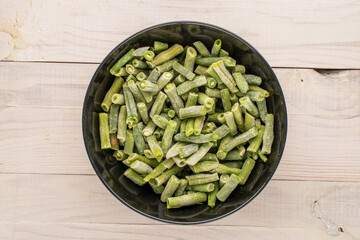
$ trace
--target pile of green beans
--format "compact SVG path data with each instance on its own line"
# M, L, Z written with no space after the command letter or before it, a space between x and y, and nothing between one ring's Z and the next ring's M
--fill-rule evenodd
M129 168L123 174L137 185L142 186L148 183L156 194L161 194L160 200L167 203L167 208L177 208L207 202L210 207L214 207L217 201L224 202L238 185L245 184L257 161L267 162L274 138L274 115L267 112L266 99L271 94L261 87L262 79L258 76L247 74L245 66L238 64L222 47L222 41L218 38L210 50L200 41L194 42L192 46L183 46L176 44L170 46L166 43L155 41L152 47L148 46L128 50L111 68L110 72L115 78L101 105L104 112L99 113L99 126L101 149L114 149L113 156Z

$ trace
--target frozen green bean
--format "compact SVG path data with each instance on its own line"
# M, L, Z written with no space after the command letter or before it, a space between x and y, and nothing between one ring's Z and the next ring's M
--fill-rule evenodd
M175 165L169 169L165 171L161 174L155 178L154 179L155 181L158 186L166 182L171 176L176 174L180 172L183 169Z
M250 144L247 149L247 151L253 152L257 152L263 140L264 130L265 132L265 127L263 126L261 126L258 131L258 135L256 137L251 140Z
M155 53L153 51L149 50L148 50L144 52L143 57L148 61L153 61L154 57L155 57ZM149 64L149 62L146 63L150 66L153 66Z
M256 161L250 158L247 158L245 161L241 170L241 173L239 175L239 184L243 185L245 184L253 169L255 165Z
M207 96L206 94L199 92L198 95L198 103L205 106L207 110L210 110L215 104L215 102L213 98Z
M209 183L214 182L219 180L219 177L217 173L205 174L207 173L202 173L198 174L185 176L188 181L188 185L195 185Z
M210 57L211 55L209 51L206 47L201 41L196 41L198 42L194 42L193 44L201 56L206 57Z
M245 143L256 136L258 134L258 130L254 127L243 133L241 134L232 139L231 141L224 145L223 149L226 151L230 151L231 150L237 146Z
M235 65L235 66L232 71L234 73L238 72L242 74L244 74L246 70L245 66L241 65Z
M125 103L124 96L125 95L121 94L116 93L115 95L114 93L111 99L111 100L113 104L124 105Z
M243 165L243 162L241 161L232 161L223 163L222 164L230 168L236 168L241 169Z
M158 77L157 84L159 89L158 90L156 93L157 93L163 89L172 79L174 75L170 72L164 72L164 74L163 72L159 78Z
M198 151L190 156L186 161L186 165L187 164L191 166L194 166L210 149L212 147L212 143L210 142L206 143L205 143L200 146Z
M256 121L255 117L254 117L248 113L246 112L245 111L245 116L244 123L245 131L249 130L250 128L255 127L255 123Z
M229 56L229 53L223 49L221 49L219 55L219 57L224 57Z
M184 103L180 96L178 95L176 87L174 83L170 83L168 84L167 84L164 90L167 95L167 96L169 99L173 108L177 115L179 115L179 110L182 108L184 108Z
M161 200L162 202L166 202L169 197L172 197L173 193L174 194L180 183L180 180L174 175L172 175L168 181L161 195L160 201Z
M224 89L220 91L221 95L221 98L224 110L227 112L231 110L231 105L232 107L230 100L230 94L229 89Z
M163 190L164 192L164 187L163 185L157 186L154 180L152 178L150 181L149 179L149 184L153 190L156 194L162 194Z
M274 138L274 115L272 114L267 114L265 124L265 128L263 138L263 142L261 152L263 154L269 154L271 153L271 149Z
M245 108L247 112L256 118L259 117L259 112L257 108L253 102L252 102L248 96L246 96L241 98L240 97L239 101L241 105Z
M133 134L131 130L127 130L126 133L126 139L124 147L124 152L129 155L132 153L133 153L134 141Z
M186 134L184 133L179 133L174 136L175 141L182 142L195 143L200 144L218 140L220 136L220 134L218 133L213 133L196 135L186 136Z
M143 137L142 131L144 127L142 122L140 122L135 125L133 129L133 136L135 145L138 152L138 153L143 154L144 150L147 148L146 145L145 141Z
M171 197L167 199L167 207L168 209L179 208L181 207L194 205L203 203L204 202L207 200L207 196L206 193L201 192L197 192L195 193L187 194L180 196L175 197Z
M188 69L189 71L193 72L195 61L197 54L196 50L192 47L188 47L186 51L186 54L184 62L184 67Z
M120 71L121 67L122 67L134 57L133 54L135 50L136 49L131 49L117 61L110 70L110 72L113 76L114 75Z
M109 133L112 134L117 132L118 122L118 117L120 106L121 105L113 104L110 106L109 121Z
M150 81L146 80L142 80L139 85L140 90L143 92L147 92L151 94L154 94L158 92L159 90L159 88L157 84L153 83Z
M231 74L229 73L224 64L222 61L221 61L213 63L210 67L216 72L216 73L220 79L232 93L235 93L239 91L236 86L235 83L235 82Z
M150 120L148 115L147 108L146 104L143 102L139 102L138 104L137 102L137 107L141 118L144 123L147 124L148 124Z
M208 97L215 98L221 98L221 93L219 89L213 89L206 87L205 89L205 93Z
M99 113L99 129L100 135L101 149L107 149L111 148L110 139L109 129L108 114L106 113Z
M138 173L143 175L145 174L149 174L153 170L150 166L145 163L138 160L136 160L130 164L130 168L137 172Z
M235 189L238 185L240 181L240 178L234 174L231 174L230 178L227 180L225 184L219 191L216 195L218 200L222 202L224 202Z
M180 181L179 185L174 194L175 197L179 196L184 195L186 187L187 187L188 183L189 182L185 179L180 179Z
M263 101L265 98L264 94L260 92L256 91L249 91L245 94L250 98L251 101Z
M261 121L262 120L265 124L266 120L266 117L268 113L267 110L266 101L265 99L261 101L258 101L256 102L258 109Z
M211 192L215 189L215 185L212 183L204 183L206 184L192 185L188 185L186 188L186 190L190 191L203 192Z
M168 49L168 45L169 44L158 41L154 41L153 47L154 49L154 51L162 51Z
M128 168L124 173L124 175L136 184L140 186L143 186L146 182L144 181L142 176L141 175L130 168Z
M196 117L194 121L194 135L201 135L199 134L203 131L202 130L204 123L206 117L204 116L199 116L201 117Z
M125 102L126 106L127 113L127 117L126 122L130 129L131 128L132 128L136 122L137 123L139 121L136 104L135 101L134 97L127 84L124 84L123 86Z
M215 39L211 52L211 56L214 57L218 57L221 49L222 43L221 39L217 39L216 41Z
M194 165L193 168L193 172L195 173L199 173L206 172L210 171L214 169L218 166L219 163L216 161L200 161Z
M161 72L159 72L156 68L152 70L149 75L147 79L149 81L153 83L156 83L161 74Z
M219 178L219 182L220 188L224 186L227 181L229 180L230 176L227 174L221 174Z
M239 175L241 171L241 169L237 168L228 167L228 166L222 164L218 164L217 168L214 169L210 172L217 172L219 174L232 174Z
M164 153L166 154L170 148L172 144L172 139L175 132L175 129L177 124L175 121L171 120L170 120L167 125L165 129L163 137L161 143L161 147Z
M188 136L192 135L194 132L194 124L195 120L194 118L190 118L186 120L186 122L185 135Z
M101 108L106 112L108 112L110 110L110 106L112 103L112 96L117 93L119 93L120 90L124 83L124 81L122 77L116 77L112 85L106 94L104 98L102 103L101 104Z
M172 146L168 151L166 155L167 160L168 159L171 158L180 154L180 149L181 147L187 145L184 143L178 142L173 145Z
M149 115L152 119L154 115L156 115L160 114L164 106L165 100L167 99L167 95L160 91L155 100L150 111Z
M181 158L185 158L193 154L198 151L199 147L199 145L197 144L186 144L188 145L184 145L180 147L179 151L179 155Z
M152 135L147 137L147 142L149 145L150 149L154 155L157 160L158 161L160 162L164 155L163 151L156 139L154 135Z
M192 81L186 81L178 86L177 87L177 91L178 95L182 95L188 92L197 87L199 87L204 85L208 82L207 81L205 76L198 76Z
M241 93L247 93L249 89L249 87L248 83L240 72L236 72L232 74L233 77L235 81L237 86Z
M155 68L157 71L161 73L170 71L173 67L173 65L175 62L179 62L178 61L175 57L175 59L170 60L160 65Z
M175 156L171 158L173 159L173 160L178 167L182 168L186 165L185 161L186 160L178 156Z
M202 66L209 66L213 64L214 63L221 61L224 63L225 67L234 67L236 64L236 60L230 57L204 57L202 58L196 58L196 59L195 63Z
M153 60L149 62L148 63L149 66L153 68L156 66L161 64L172 59L173 58L183 52L183 50L184 50L182 46L178 44L174 44L173 46L155 56Z
M254 75L249 74L245 74L243 75L245 79L248 83L250 85L259 85L257 86L261 85L262 81L263 80L259 77Z
M152 120L155 124L157 126L162 129L165 129L167 126L169 122L169 120L165 117L160 115L157 115L153 116Z
M204 106L189 106L191 107L181 108L179 110L179 115L180 119L192 118L201 116L205 116L207 112L206 107Z
M263 94L266 98L269 97L270 93L269 95L269 92L257 86L253 85L249 85L249 90L256 91L257 91Z
M229 128L230 130L230 134L233 136L237 134L238 133L237 128L233 114L230 110L229 112L224 113L224 117L225 117L226 124Z

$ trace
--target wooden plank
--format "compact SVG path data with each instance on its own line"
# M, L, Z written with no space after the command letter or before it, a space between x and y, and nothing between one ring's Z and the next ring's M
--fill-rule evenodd
M0 222L12 222L71 223L136 224L164 224L147 218L129 209L123 205L109 193L96 176L64 175L0 174L0 179L2 183L0 202ZM223 219L205 225L210 226L233 226L299 228L317 228L326 233L325 224L313 215L313 203L317 200L323 214L337 226L341 226L351 234L359 234L360 219L358 215L360 208L357 203L360 196L360 183L349 182L345 183L337 182L282 181L272 180L261 194L243 209Z
M222 239L237 239L239 235L242 239L257 240L261 239L272 240L284 239L291 240L313 239L322 240L327 240L332 237L326 234L323 230L312 226L306 229L297 227L292 228L278 227L271 227L225 226L214 226L200 225L194 226L168 225L164 226L152 225L129 225L109 224L53 223L20 222L13 224L16 229L16 237L12 238L2 238L5 240L26 240L30 239L45 240L55 240L59 239L76 240L97 240L132 240L145 239L152 240L199 239L215 240ZM355 236L345 232L336 237L336 239L356 240Z
M68 174L94 174L85 152L83 144L81 128L81 109L36 108L4 107L0 111L0 151L2 155L0 162L0 173L45 173ZM359 131L360 123L360 117L348 118L336 118L311 115L304 115L290 114L289 119L289 125L287 141L284 155L275 176L276 179L320 180L339 181L360 181L360 163L357 158L360 154L360 149L355 147L360 144L360 135L355 133Z
M0 62L0 106L43 107L81 108L88 84L98 65L94 64L25 63L10 63ZM275 71L284 92L289 114L307 114L338 117L357 117L360 113L360 75L360 70L331 71L331 74L322 74L310 69L281 69L277 68Z
M330 1L325 0L313 1L269 2L264 0L250 1L237 1L233 0L223 1L208 0L194 1L176 1L156 0L149 4L140 0L119 2L115 0L80 1L44 1L40 0L24 1L13 1L1 0L0 21L0 41L4 46L1 59L20 61L54 61L77 62L100 62L108 52L124 39L142 29L163 22L188 19L216 24L241 36L255 46L269 61L272 66L283 67L336 68L360 68L360 33L353 29L360 29L360 2L351 0L337 1ZM226 14L226 18L218 17Z

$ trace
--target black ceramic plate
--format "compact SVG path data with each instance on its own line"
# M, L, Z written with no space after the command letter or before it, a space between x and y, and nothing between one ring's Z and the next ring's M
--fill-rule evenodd
M84 100L82 120L83 134L86 150L93 168L100 179L110 192L125 205L137 212L154 219L170 223L187 224L203 223L222 218L242 208L258 195L270 180L280 161L285 145L287 129L287 115L284 96L278 81L272 69L260 53L244 40L233 33L219 27L199 22L170 22L148 28L133 35L121 43L105 58L96 71L90 83ZM247 73L252 73L259 76L263 79L262 87L271 93L267 100L268 112L275 114L275 138L272 148L272 152L267 163L258 160L250 177L244 186L239 186L224 203L217 202L216 207L212 209L205 204L178 209L166 210L166 204L162 203L159 196L155 194L149 186L139 187L122 175L127 167L115 160L111 151L100 150L98 127L98 113L102 111L100 105L114 78L109 72L109 68L125 53L131 48L150 45L154 40L185 45L189 45L195 41L200 40L210 49L216 38L222 39L224 49L240 63L246 66Z

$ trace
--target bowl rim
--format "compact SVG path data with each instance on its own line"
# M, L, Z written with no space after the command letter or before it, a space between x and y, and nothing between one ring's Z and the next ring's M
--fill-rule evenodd
M99 65L93 75L87 89L84 100L82 112L82 130L85 149L91 164L97 176L112 195L116 197L119 201L132 210L151 219L167 223L183 225L190 225L207 223L221 219L234 213L244 207L260 194L270 181L274 174L281 160L285 147L287 135L288 119L285 98L281 86L277 77L272 68L263 56L248 42L236 34L224 28L212 24L196 21L171 21L169 22L165 22L145 28L133 34L125 39L113 48L106 56ZM274 168L261 187L245 202L240 206L222 215L204 220L199 221L187 222L169 220L153 216L139 210L129 204L116 194L112 188L107 184L95 165L93 158L90 153L88 144L85 137L86 136L85 125L85 107L89 97L90 87L94 81L96 76L105 63L105 59L107 59L122 45L131 39L148 31L153 29L168 26L181 24L205 26L219 30L241 41L245 44L262 59L274 79L280 90L279 94L283 101L284 109L284 139L280 144L280 148L278 160L275 164Z

